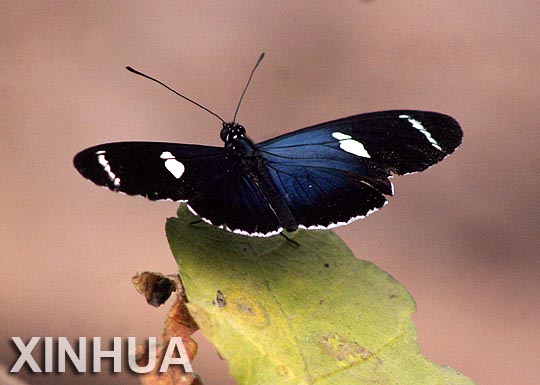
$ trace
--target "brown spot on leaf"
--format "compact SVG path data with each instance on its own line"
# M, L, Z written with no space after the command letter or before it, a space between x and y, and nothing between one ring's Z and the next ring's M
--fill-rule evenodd
M361 360L365 360L374 354L356 342L347 339L337 334L332 334L330 335L323 335L318 341L319 346L325 353L334 357L343 364L349 365Z
M236 303L237 307L240 312L252 314L254 313L254 311L252 307L244 303Z
M230 291L227 291L227 305L225 309L234 317L238 317L243 322L247 322L253 326L263 327L269 324L269 316L266 308L262 305L258 299L242 290L234 290Z
M224 294L219 290L217 290L216 294L216 298L212 302L213 305L219 308L222 308L226 306L226 300Z

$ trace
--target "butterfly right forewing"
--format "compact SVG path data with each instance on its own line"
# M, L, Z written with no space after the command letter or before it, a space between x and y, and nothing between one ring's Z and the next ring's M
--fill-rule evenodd
M393 188L388 178L393 174L405 174L421 171L438 162L454 151L461 142L462 132L458 123L447 115L431 112L407 110L398 110L361 114L309 127L280 136L258 144L258 150L264 159L275 185L287 202L300 227L307 228L329 228L345 224L368 215L386 203L385 195L393 195Z

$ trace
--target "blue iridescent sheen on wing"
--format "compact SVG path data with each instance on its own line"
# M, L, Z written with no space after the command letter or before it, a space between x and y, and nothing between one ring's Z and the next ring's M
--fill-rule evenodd
M289 205L296 219L303 227L324 228L337 226L368 215L386 203L385 195L393 195L393 188L388 178L392 173L403 174L421 171L443 159L461 143L462 131L455 120L443 114L419 111L402 110L370 113L353 116L309 127L260 143L257 148L265 161L276 186Z

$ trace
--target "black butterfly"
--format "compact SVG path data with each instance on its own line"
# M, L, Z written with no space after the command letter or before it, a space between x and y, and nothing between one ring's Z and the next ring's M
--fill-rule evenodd
M396 110L361 114L305 128L256 144L246 137L245 128L236 122L224 123L220 135L225 147L155 142L123 142L104 144L89 148L76 155L74 165L83 176L97 184L118 192L146 197L151 200L188 201L188 207L207 222L237 233L254 236L267 236L300 228L309 229L326 229L347 224L370 214L387 203L384 195L393 195L393 187L388 178L393 174L402 175L421 171L440 161L455 150L462 141L462 129L453 118L440 113L409 110ZM134 72L163 84L130 68Z

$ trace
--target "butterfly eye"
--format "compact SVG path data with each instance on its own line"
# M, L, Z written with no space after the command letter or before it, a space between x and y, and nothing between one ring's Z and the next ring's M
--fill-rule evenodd
M245 137L246 131L244 127L238 124L237 123L234 127L233 134L233 138L244 137Z
M223 123L223 125L222 129L220 133L220 137L223 142L226 142L229 135L231 129L230 124Z

